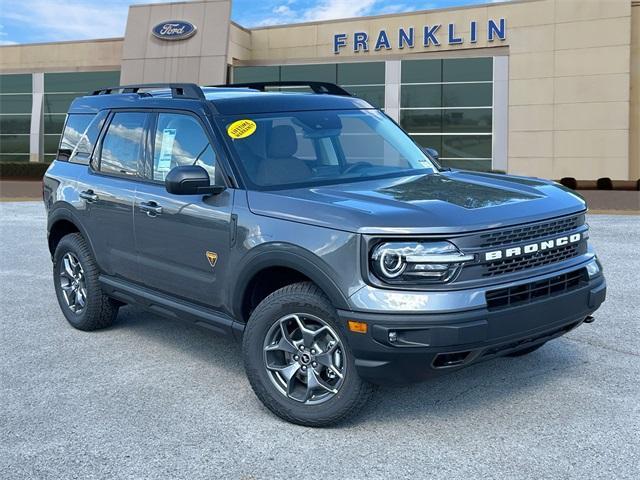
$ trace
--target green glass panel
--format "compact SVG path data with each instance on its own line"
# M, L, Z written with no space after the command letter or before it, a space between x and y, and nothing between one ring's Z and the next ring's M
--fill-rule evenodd
M447 84L443 85L443 107L455 107L492 106L492 83L488 84Z
M423 83L442 82L442 60L437 60L411 60L402 62L401 83Z
M315 65L287 65L281 67L281 81L316 81L337 83L337 70L335 64L317 64Z
M27 162L31 159L29 154L8 154L0 153L0 162Z
M66 114L48 114L44 116L44 134L59 134L63 131Z
M65 114L67 113L70 105L73 100L79 96L74 93L69 94L44 94L44 113L48 114L52 113Z
M50 163L54 160L55 160L57 155L55 154L44 154L43 157L43 161L46 163Z
M443 60L443 82L449 82L476 81L491 81L493 74L493 60L490 56L486 58L477 58L447 59Z
M0 153L20 153L29 154L30 151L29 144L30 135L0 135Z
M441 157L442 153L442 136L436 135L415 135L411 137L417 142L417 143L423 147L427 147L435 149Z
M0 76L0 94L11 93L32 93L32 79L31 74L5 74Z
M470 133L491 133L492 129L492 108L485 109L451 109L443 111L443 125L442 132L447 133L461 132Z
M45 92L69 92L86 93L99 88L110 87L119 85L120 81L120 71L106 71L104 72L76 72L54 73L45 73L44 78L44 84Z
M0 115L0 134L30 134L30 127L31 115Z
M443 148L441 154L442 158L492 158L492 137L489 135L465 135L463 136L443 136Z
M0 113L6 114L11 113L31 113L32 104L31 95L15 94L17 95L0 95Z
M44 154L53 154L57 153L58 148L60 141L60 134L44 134Z
M484 171L491 171L492 169L491 160L440 160L441 165L445 167L467 170Z
M401 107L405 108L418 107L442 107L442 85L403 85L401 88Z
M374 86L372 87L344 87L348 92L355 96L363 99L367 101L377 108L384 108L385 100L385 86Z
M442 132L442 110L402 110L400 116L400 123L403 129L411 133L437 133Z
M364 62L362 63L346 63L337 65L337 83L340 85L363 85L380 84L384 85L385 81L385 66L384 62Z
M235 67L233 70L233 83L242 83L262 81L279 81L280 71L280 67L276 66L266 66L262 67Z

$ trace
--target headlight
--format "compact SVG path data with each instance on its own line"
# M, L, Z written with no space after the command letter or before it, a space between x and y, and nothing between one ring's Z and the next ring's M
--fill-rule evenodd
M473 261L474 255L464 255L451 243L444 241L426 241L422 242L386 242L378 245L371 251L370 262L371 270L378 279L389 284L429 284L446 282L452 279L460 269L463 263Z

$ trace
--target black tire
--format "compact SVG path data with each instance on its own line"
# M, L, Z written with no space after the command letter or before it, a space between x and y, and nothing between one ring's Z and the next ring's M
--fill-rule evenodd
M505 356L509 357L519 357L527 355L539 349L546 344L542 343L537 345L532 346L510 353Z
M302 282L283 287L270 295L260 303L250 317L243 336L243 356L246 373L255 393L268 409L281 418L289 422L310 427L323 427L338 423L361 411L373 392L373 386L360 378L356 371L353 356L339 326L335 309L320 289L311 282ZM266 367L264 348L268 334L281 319L292 314L308 314L323 320L339 338L340 350L344 363L344 376L336 394L322 403L310 405L290 398L276 387Z
M76 233L67 235L61 239L55 250L53 261L53 273L55 290L60 307L67 320L74 328L85 331L91 331L108 327L113 323L117 315L119 304L103 294L98 278L99 271L90 249L81 234ZM64 296L60 278L61 272L64 268L63 258L70 252L79 262L83 271L83 279L86 292L85 306L76 312L72 310Z

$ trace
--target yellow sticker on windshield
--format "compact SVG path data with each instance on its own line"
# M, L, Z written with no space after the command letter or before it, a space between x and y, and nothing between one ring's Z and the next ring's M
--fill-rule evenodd
M257 127L256 123L254 121L246 119L242 119L234 122L227 127L227 132L230 137L234 139L242 139L250 136L256 131Z

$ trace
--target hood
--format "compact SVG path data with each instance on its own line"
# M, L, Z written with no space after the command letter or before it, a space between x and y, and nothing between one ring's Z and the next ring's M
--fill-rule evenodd
M424 175L270 192L248 191L249 208L256 214L352 232L377 234L456 233L501 227L552 218L585 210L585 202L579 195L554 182L530 178L462 171L452 171Z

